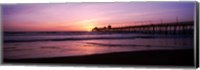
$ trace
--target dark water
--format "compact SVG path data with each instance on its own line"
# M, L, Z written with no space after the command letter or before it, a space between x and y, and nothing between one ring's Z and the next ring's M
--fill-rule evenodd
M194 44L193 35L174 35L154 34L147 34L127 33L104 33L84 32L4 32L3 37L4 38L3 43L4 58L7 59L11 59L30 58L51 57L73 56L84 55L97 54L104 53L117 52L132 51L136 51L162 49L186 49L193 48Z

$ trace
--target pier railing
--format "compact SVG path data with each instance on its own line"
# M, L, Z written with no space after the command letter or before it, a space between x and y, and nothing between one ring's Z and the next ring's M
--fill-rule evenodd
M119 27L111 28L112 27L104 28L106 27L102 28L95 28L91 31L96 32L129 32L144 33L156 33L171 34L192 34L194 30L194 22L181 22L179 23L170 23L154 24L141 25L131 26Z

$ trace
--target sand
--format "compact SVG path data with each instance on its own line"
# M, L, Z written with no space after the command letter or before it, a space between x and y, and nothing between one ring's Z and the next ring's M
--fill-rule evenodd
M156 65L173 66L194 66L194 50L192 49L183 49L181 50L160 50L142 51L122 52L110 53L102 54L98 54L82 56L61 57L46 58L42 58L24 59L16 59L10 60L4 59L3 63L30 63L51 64L93 64L91 65L95 64L112 65Z

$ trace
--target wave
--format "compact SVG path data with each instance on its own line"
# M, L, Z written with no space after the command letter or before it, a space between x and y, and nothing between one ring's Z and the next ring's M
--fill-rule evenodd
M72 32L4 32L3 34L6 36L18 36L16 35L21 36L26 36L39 35L79 35L82 34L80 35L87 34L92 34L88 32L77 32L79 31L74 32L70 31Z
M36 35L34 36L39 35L39 36L42 35L42 36L49 35L98 35L113 34L135 34L132 32L128 32L130 33L126 32L119 32L121 33L117 32L111 32L113 33L109 32L93 32L79 31L65 31L67 32L64 31L62 32L4 32L3 34L6 36L31 36Z
M80 40L108 40L121 39L129 39L142 38L156 38L153 36L135 36L133 37L94 37L80 38L61 38L47 39L39 39L25 40L4 40L4 43L8 43L21 42L33 42L46 41L67 41Z
M126 47L134 47L132 46L139 47L156 47L152 45L144 45L130 44L111 44L99 43L87 42L85 43L94 45L105 46L116 47L120 47L118 46L123 47L121 46Z
M166 45L157 45L151 44L147 45L139 44L116 44L102 43L90 42L86 42L86 44L97 45L97 46L106 47L138 47L142 48L140 47L150 48L155 47L153 48L158 47L162 48L160 47L165 48L175 48L173 49L177 48L175 49L182 49L184 48L187 49L185 48L190 49L194 48L190 46L192 45L188 46L186 45L179 47L181 46L173 45L175 46L170 45L172 46Z
M70 38L55 38L41 39L33 39L35 38L31 39L27 40L28 39L20 40L4 40L4 43L8 43L23 42L33 42L48 41L68 41L83 40L112 40L119 39L117 40L126 39L132 39L141 38L145 39L158 38L186 38L186 36L181 37L183 36L121 36L119 37L84 37L80 38L79 36L79 38L75 38L71 37L72 38L68 37Z

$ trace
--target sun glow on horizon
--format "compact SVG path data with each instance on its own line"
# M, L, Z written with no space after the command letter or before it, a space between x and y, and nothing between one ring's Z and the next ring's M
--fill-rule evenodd
M95 27L96 21L94 20L85 20L79 23L84 25L81 27L85 29L83 30L90 31Z
M91 31L94 27L95 26L91 26L89 25L84 27L88 30L86 31Z

